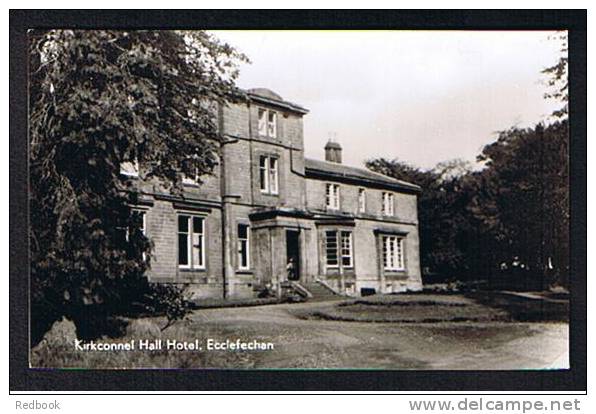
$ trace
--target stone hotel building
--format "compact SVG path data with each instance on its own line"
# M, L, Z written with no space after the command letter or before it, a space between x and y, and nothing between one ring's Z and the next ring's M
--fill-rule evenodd
M324 161L304 157L303 118L308 111L267 89L248 90L249 101L218 108L218 115L222 140L218 164L212 176L204 177L201 185L185 179L183 197L175 197L149 182L138 181L142 191L141 202L135 208L143 218L144 231L154 244L149 275L150 281L188 284L194 298L220 297L235 298L256 296L267 287L274 292L291 285L308 296L322 289L339 294L354 296L371 293L386 293L421 289L417 204L418 186L366 170L342 164L342 148L337 142L327 142ZM134 170L125 168L123 173L136 174Z

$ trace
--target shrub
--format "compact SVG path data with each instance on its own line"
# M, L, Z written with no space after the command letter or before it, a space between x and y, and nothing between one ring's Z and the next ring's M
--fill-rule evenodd
M165 316L167 320L166 325L160 329L163 331L177 321L185 318L192 308L192 303L186 299L185 294L186 286L181 286L170 284L149 284L147 293L144 295L145 301L142 305L146 311L153 315Z

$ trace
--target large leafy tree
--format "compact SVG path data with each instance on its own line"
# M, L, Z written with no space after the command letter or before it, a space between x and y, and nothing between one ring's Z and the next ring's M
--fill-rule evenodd
M484 147L477 159L485 164L483 169L475 171L461 161L455 160L441 163L431 170L422 170L396 160L377 159L368 161L366 167L381 173L418 184L423 188L419 201L419 227L421 243L421 262L428 282L433 274L440 279L485 279L500 276L516 276L515 284L537 287L556 283L567 285L569 241L568 130L567 119L547 126L540 124L532 128L514 128L501 132L496 141ZM515 270L525 269L512 275L512 263Z
M556 119L564 119L568 117L568 103L569 99L568 82L568 33L565 31L560 31L550 36L551 40L557 43L559 51L559 57L556 63L542 70L542 72L546 77L547 90L544 94L544 98L554 100L559 102L562 105L551 114Z
M484 147L478 159L486 163L486 167L479 175L479 187L470 204L470 208L476 217L484 224L486 233L492 237L492 245L499 256L496 260L506 262L516 257L542 284L557 282L565 285L567 282L569 243L568 123L565 119L545 127L541 123L533 128L522 129L516 128L501 132L497 141Z
M180 192L182 175L201 177L211 173L217 161L218 139L216 120L216 107L240 96L234 84L238 72L237 63L245 57L203 31L189 32L167 31L52 30L31 32L29 40L30 64L30 212L32 319L34 323L64 314L80 319L90 312L113 312L122 302L131 300L150 261L150 243L140 232L130 207L136 203L138 194L137 181L119 173L123 164L139 164L142 180L156 182L174 192Z

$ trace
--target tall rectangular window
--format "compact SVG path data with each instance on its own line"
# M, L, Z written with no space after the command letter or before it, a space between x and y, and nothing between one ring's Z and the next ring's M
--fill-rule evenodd
M342 231L330 230L325 232L325 242L326 264L327 268L332 268L341 266L343 268L349 268L353 267L353 255L352 232L348 231Z
M277 115L276 113L272 111L268 111L268 117L267 134L269 137L276 138L277 136Z
M366 212L366 196L365 189L361 188L358 191L358 210L361 214L362 213Z
M116 227L118 240L121 244L121 246L130 246L131 237L135 240L139 231L142 235L146 236L146 215L145 211L132 209L131 214L131 221L128 226L122 226ZM142 256L143 260L146 261L147 257L146 253L143 251Z
M395 236L382 236L383 254L383 266L385 270L405 270L404 262L403 241L403 237Z
M242 270L246 270L250 268L250 245L249 226L245 224L238 224L238 268Z
M353 266L352 242L352 233L348 231L341 231L341 256L342 266L349 268Z
M189 184L194 185L198 184L199 170L197 164L197 158L198 157L194 156L188 161L191 163L192 171L194 172L191 176L183 175L183 176L182 180L184 184Z
M337 231L325 231L325 241L326 263L327 267L338 267L339 262L338 259L338 250Z
M178 215L178 263L180 268L205 269L205 246L204 217L185 215Z
M268 161L268 157L264 156L260 156L259 166L260 188L261 192L268 192L269 190L269 178Z
M268 135L267 134L267 110L260 108L258 110L258 131L259 135L264 136Z
M264 136L272 138L277 138L277 114L275 111L259 108L258 111L258 133L260 136Z
M278 161L276 158L270 157L269 160L269 168L270 166L269 173L270 193L273 194L278 194L278 169L277 167Z
M118 232L120 241L128 242L130 238L131 233L135 231L140 231L144 236L146 233L146 222L145 211L137 210L132 209L131 214L131 225L127 227L117 227Z
M146 212L139 210L132 210L133 222L133 231L136 230L140 231L146 237ZM143 251L142 257L145 262L147 259L147 254ZM128 233L127 238L128 240Z
M146 215L145 211L137 210L133 210L132 212L133 224L134 228L140 230L144 236L146 233Z
M274 194L274 195L278 194L279 190L278 167L278 159L274 157L268 156L261 156L259 160L259 171L260 189L262 193Z
M384 192L382 194L382 205L383 215L390 216L394 216L394 193Z
M326 186L326 204L327 208L335 210L340 210L340 189L338 184L332 184L328 183Z

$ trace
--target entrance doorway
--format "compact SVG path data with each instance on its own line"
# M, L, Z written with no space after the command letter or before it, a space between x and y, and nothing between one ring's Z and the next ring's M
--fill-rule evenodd
M288 280L300 280L300 250L299 231L293 230L286 230L286 249L287 265L286 267Z

